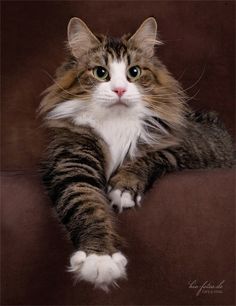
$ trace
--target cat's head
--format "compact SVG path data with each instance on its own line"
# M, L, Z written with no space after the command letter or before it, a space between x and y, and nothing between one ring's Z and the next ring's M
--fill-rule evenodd
M50 118L68 118L76 113L88 108L92 111L109 112L119 111L128 112L134 110L148 109L155 113L161 120L177 122L181 120L183 109L183 93L178 83L169 73L165 67L155 56L155 45L162 43L157 39L157 25L154 18L150 17L143 22L136 32L132 35L125 35L121 38L113 38L102 35L96 35L92 33L84 22L78 18L72 18L69 23L68 28L68 44L70 57L66 63L58 70L55 84L49 88L46 96L41 104L41 109L44 114L50 112ZM69 101L66 106L61 104ZM54 111L57 106L57 112Z
M117 39L103 36L99 37L95 36L79 18L72 18L68 26L68 41L71 52L78 61L78 82L81 86L80 87L81 92L84 91L88 94L90 99L94 100L102 107L130 107L135 106L141 98L145 88L149 88L153 80L154 76L148 68L150 65L150 59L154 53L154 46L157 42L156 37L157 26L154 18L150 18L146 20L132 37Z

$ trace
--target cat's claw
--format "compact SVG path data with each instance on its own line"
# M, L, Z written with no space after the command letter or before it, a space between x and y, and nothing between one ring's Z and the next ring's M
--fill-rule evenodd
M77 279L87 281L93 284L97 288L103 289L105 292L109 291L109 285L117 285L116 281L122 278L126 278L126 270L127 260L125 256L120 252L115 252L112 256L108 255L104 255L92 254L86 255L86 253L82 251L76 251L72 256L70 260L70 266L68 270L70 272L74 272Z
M134 199L131 194L128 190L122 192L122 191L118 189L114 189L109 192L108 196L111 201L111 206L117 208L119 212L122 212L124 208L130 208L135 206L136 205L140 206L141 200L141 195L139 195Z

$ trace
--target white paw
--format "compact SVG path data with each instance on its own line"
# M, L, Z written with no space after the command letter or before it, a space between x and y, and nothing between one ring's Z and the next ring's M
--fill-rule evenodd
M125 256L120 252L114 253L112 256L108 255L103 255L91 254L87 256L85 252L81 251L77 251L77 252L73 254L70 260L69 272L75 272L76 276L79 280L84 280L89 282L95 285L95 287L101 288L105 291L109 291L109 285L116 285L116 280L126 277L126 270L127 260Z
M128 208L133 207L137 204L139 207L141 202L141 197L139 194L136 198L136 203L129 191L124 191L122 194L121 190L117 189L113 190L111 190L108 195L108 196L111 201L111 205L112 207L114 206L118 208L119 212L122 212L123 208Z

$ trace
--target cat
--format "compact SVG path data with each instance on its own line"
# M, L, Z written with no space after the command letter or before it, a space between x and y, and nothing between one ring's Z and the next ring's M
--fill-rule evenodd
M169 172L186 169L231 167L235 164L233 144L230 136L214 112L207 113L195 112L186 104L186 92L156 56L155 46L162 43L157 36L157 23L153 17L147 18L133 35L125 35L121 38L114 38L93 34L82 20L74 17L68 23L68 57L65 63L57 70L55 83L45 91L45 95L40 105L40 112L52 138L45 155L43 163L43 180L58 216L68 232L76 250L71 256L69 271L74 272L78 279L87 281L106 291L120 279L126 277L127 258L122 252L123 239L117 234L114 222L114 207L120 212L124 209L140 205L144 194L156 179Z

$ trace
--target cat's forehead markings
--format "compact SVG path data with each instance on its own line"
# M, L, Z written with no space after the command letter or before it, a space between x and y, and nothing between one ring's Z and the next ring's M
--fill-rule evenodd
M108 37L106 39L105 48L107 52L111 56L113 60L116 59L121 59L126 55L127 51L127 47L120 38Z

